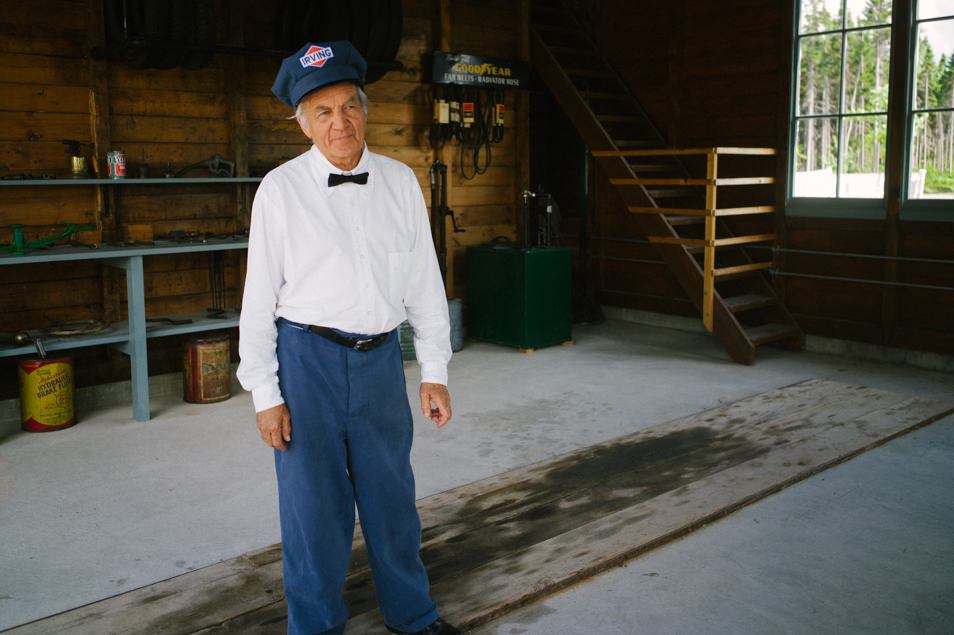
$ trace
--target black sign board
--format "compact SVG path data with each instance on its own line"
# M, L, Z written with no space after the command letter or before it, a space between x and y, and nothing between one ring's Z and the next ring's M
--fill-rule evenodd
M451 84L486 87L490 88L529 89L529 67L527 62L483 57L465 54L457 54L435 51L433 55L433 82L440 84Z

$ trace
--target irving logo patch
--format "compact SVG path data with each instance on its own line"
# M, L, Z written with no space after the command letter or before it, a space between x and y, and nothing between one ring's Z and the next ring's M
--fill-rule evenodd
M303 57L299 58L302 67L307 67L311 66L320 68L330 59L334 57L333 50L329 47L311 46Z

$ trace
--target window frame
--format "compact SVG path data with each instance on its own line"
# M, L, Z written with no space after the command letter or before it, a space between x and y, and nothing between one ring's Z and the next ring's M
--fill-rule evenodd
M788 150L786 154L786 171L785 212L786 216L797 216L828 218L883 219L886 214L888 195L888 176L897 157L892 157L890 151L892 138L891 125L895 104L890 88L893 84L898 65L889 55L888 94L887 111L876 115L885 117L886 126L884 179L885 186L880 197L864 198L838 196L841 177L839 169L842 161L843 145L843 123L844 118L865 116L871 113L844 113L844 102L847 39L849 33L885 28L889 28L893 44L896 29L895 10L899 0L892 0L892 22L888 24L847 27L848 12L846 0L840 0L842 4L841 28L803 34L799 32L802 0L796 0L792 5L792 39L788 128ZM804 119L826 117L838 118L838 150L837 155L835 197L793 197L795 157L798 145L798 122ZM841 36L841 51L842 61L840 71L838 112L832 115L798 116L799 97L800 45L802 38L837 33ZM895 50L892 43L891 54Z
M913 86L916 75L916 61L918 45L918 26L922 23L948 20L954 22L954 14L936 17L918 21L917 14L918 0L912 0L908 5L907 21L909 36L906 64L905 83L902 98L905 105L904 113L905 119L902 163L901 202L900 216L902 220L939 221L954 222L954 198L944 199L909 199L911 158L913 143L913 128L916 111L913 96ZM954 108L933 109L925 108L916 112L954 112Z

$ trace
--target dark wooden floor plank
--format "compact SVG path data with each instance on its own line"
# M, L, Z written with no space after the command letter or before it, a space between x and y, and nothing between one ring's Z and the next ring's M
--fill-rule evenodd
M443 613L457 623L473 625L625 561L855 455L954 411L954 405L829 381L813 380L765 393L423 499L419 504L424 536L422 555L431 577L433 593ZM283 633L286 626L281 587L281 551L278 545L9 631L18 635L37 633ZM347 633L367 635L384 632L375 603L365 549L358 530L345 596L353 616Z

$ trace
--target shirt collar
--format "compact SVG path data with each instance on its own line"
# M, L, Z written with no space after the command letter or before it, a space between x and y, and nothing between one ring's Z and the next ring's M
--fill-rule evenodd
M370 153L366 144L363 149L361 158L356 166L351 171L343 171L331 163L313 143L310 149L310 154L312 161L320 187L330 193L336 191L328 186L328 176L330 173L341 174L356 174L364 172L369 172L369 186L373 178L373 174L370 169L371 165Z

